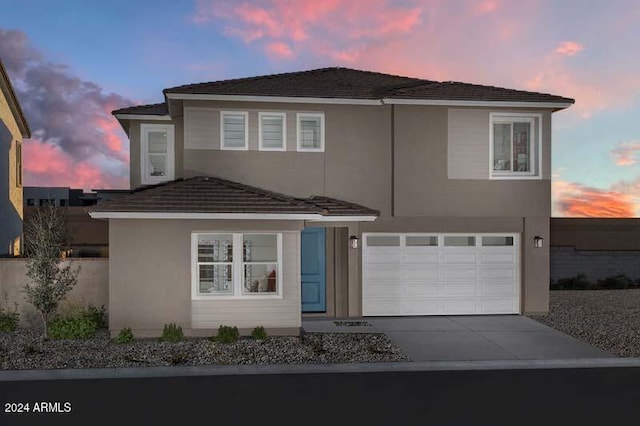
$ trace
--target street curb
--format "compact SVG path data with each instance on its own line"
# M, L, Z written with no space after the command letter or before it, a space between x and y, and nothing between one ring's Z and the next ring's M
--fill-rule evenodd
M487 370L552 369L583 368L640 367L640 358L582 358L579 359L517 360L473 361L440 361L361 363L337 364L283 364L261 365L224 365L160 367L106 368L82 369L32 370L18 370L0 371L0 382L14 381L109 379L151 378L170 377L209 376L289 374L316 374L401 372Z

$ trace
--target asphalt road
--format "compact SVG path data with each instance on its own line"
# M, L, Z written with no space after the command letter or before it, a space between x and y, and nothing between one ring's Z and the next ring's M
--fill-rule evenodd
M182 377L161 378L0 382L0 425L42 424L89 425L109 424L119 426L136 424L145 425L330 425L534 425L577 424L582 425L637 424L640 413L640 368L613 368L445 371L326 374L293 374ZM30 403L29 413L6 413L18 409L20 403ZM44 413L42 408L70 412Z

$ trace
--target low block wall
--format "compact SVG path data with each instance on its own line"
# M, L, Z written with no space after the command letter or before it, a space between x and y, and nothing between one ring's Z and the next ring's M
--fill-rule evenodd
M599 279L619 274L624 274L634 280L640 278L640 251L634 250L630 251L612 250L577 250L573 247L550 247L550 275L552 280L557 280L561 278L573 277L580 273L585 274L589 280L594 283Z
M81 258L68 260L74 267L81 266L77 284L69 294L61 307L78 304L85 305L92 304L98 307L103 305L108 309L109 298L108 293L108 270L109 258L96 259ZM0 307L13 309L17 302L22 327L31 327L41 324L39 314L32 305L28 303L22 290L29 279L26 275L26 259L0 259Z

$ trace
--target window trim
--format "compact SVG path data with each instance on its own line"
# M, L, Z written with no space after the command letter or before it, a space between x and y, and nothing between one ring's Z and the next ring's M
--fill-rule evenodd
M233 232L222 230L205 230L201 231L192 231L191 236L191 300L240 300L263 299L283 299L283 270L282 266L283 252L283 233L274 231L253 231ZM198 271L198 238L202 235L222 235L233 235L233 249L232 276L233 290L231 294L203 294L199 293ZM277 239L277 257L276 262L277 268L276 281L276 293L266 294L247 294L243 293L242 283L244 282L244 277L243 238L245 234L261 234L276 235Z
M286 151L287 141L286 132L287 134L286 113L284 112L259 112L258 116L259 148L260 151ZM264 147L263 142L263 136L262 121L263 117L282 117L282 147L278 148L268 147Z
M325 152L325 116L324 112L318 113L314 112L312 113L296 113L296 124L297 146L297 152ZM309 117L320 118L320 148L307 148L301 147L301 119L304 117Z
M247 111L231 111L228 110L224 111L220 111L220 150L241 151L248 151L248 139L249 128L248 123L249 119L249 115ZM225 130L224 125L224 121L225 115L240 115L244 116L244 147L226 147L224 134Z
M142 123L140 126L140 148L141 156L140 160L141 168L141 183L147 185L151 185L170 181L175 179L174 175L175 171L175 126L172 124L158 124ZM145 135L154 130L163 130L167 132L167 172L165 177L151 177L148 173L149 160L148 159L148 137Z
M16 143L15 147L16 151L15 156L15 165L16 169L15 180L16 187L21 188L23 185L23 161L22 142L17 140L16 139Z
M542 113L524 113L502 112L491 112L489 115L489 179L494 180L538 180L542 179ZM530 152L536 155L532 155L530 161L530 172L517 172L507 171L497 172L493 169L494 165L494 134L493 127L494 123L503 121L512 123L518 122L518 118L531 120L531 127L535 132L535 137L530 140ZM537 118L538 126L534 125ZM519 122L525 122L524 120Z

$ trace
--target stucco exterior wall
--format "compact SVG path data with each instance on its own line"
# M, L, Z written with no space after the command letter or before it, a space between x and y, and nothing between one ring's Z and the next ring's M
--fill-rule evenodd
M22 136L15 118L3 93L0 89L0 223L0 255L20 255L22 248L22 232L23 202L22 187L16 180L16 149L18 143L22 143Z
M77 284L72 290L65 301L61 305L62 309L67 305L81 305L85 307L89 304L99 307L103 305L109 310L108 285L109 281L108 272L108 259L69 259L73 268L80 267ZM26 259L0 259L0 306L13 310L17 302L22 327L41 326L41 322L38 312L25 299L22 290L29 280L26 274Z
M111 219L109 227L110 239L109 270L110 274L109 302L111 307L109 327L113 335L124 327L131 327L136 337L160 335L164 324L174 322L181 326L188 335L214 334L220 324L232 326L247 330L259 325L274 330L297 330L300 325L300 232L303 226L302 221L229 221L185 220L137 220ZM283 232L283 299L223 300L191 300L191 233L195 231L227 231L244 232L269 230Z

